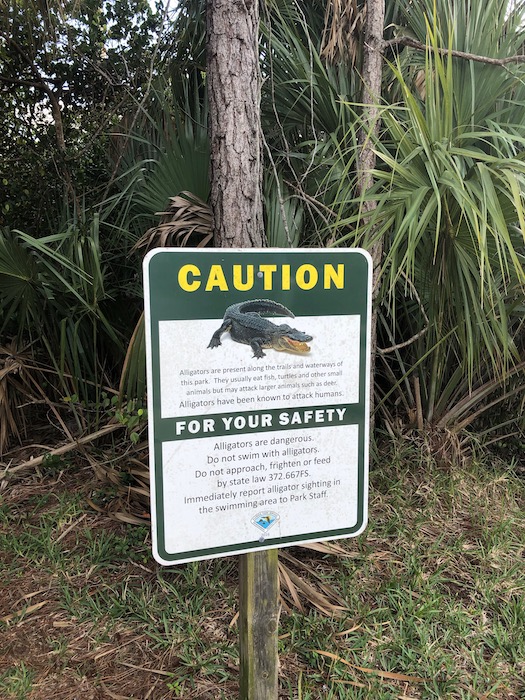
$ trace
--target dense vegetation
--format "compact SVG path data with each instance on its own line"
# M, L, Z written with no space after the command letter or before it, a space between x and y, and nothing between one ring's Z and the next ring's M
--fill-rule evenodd
M474 428L488 439L508 434L517 446L522 434L524 269L524 72L520 56L524 40L523 5L505 0L414 2L399 0L387 3L384 76L379 133L371 129L361 97L360 74L364 9L359 3L327 3L274 0L263 5L261 33L262 115L264 128L266 233L269 246L371 246L380 239L384 251L377 292L378 342L376 386L378 426L391 431L425 426L429 434ZM0 23L0 88L2 96L0 243L1 413L0 449L5 451L42 405L74 436L94 430L124 405L139 407L144 393L140 256L141 245L206 245L210 240L206 82L204 51L204 2L184 0L173 14L123 0L44 4L27 0L6 5ZM356 165L363 142L373 144L376 160L372 186L363 194Z

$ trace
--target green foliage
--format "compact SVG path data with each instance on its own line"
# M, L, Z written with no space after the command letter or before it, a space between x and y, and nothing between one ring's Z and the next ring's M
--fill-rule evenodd
M99 388L111 375L124 351L120 324L114 323L105 312L108 304L118 293L108 276L100 244L98 219L95 215L91 222L79 222L54 235L36 238L21 232L4 232L0 240L0 324L4 334L14 336L19 344L31 346L36 360L55 372L40 377L50 398L77 394L84 401L96 399Z
M271 246L384 244L378 299L380 365L377 384L383 415L414 424L414 416L442 427L480 425L482 408L497 406L500 412L521 398L523 341L525 141L522 113L525 97L522 64L495 65L453 57L442 50L451 49L501 58L520 53L524 38L523 3L444 0L413 2L397 0L387 6L386 38L407 32L427 46L427 52L394 44L387 48L379 137L365 130L367 105L361 105L362 6L352 6L352 26L328 26L335 16L321 1L273 0L262 7L261 30L262 115L266 166L264 192L267 238ZM103 414L100 384L119 388L120 402L143 398L145 389L140 257L132 248L148 232L153 243L169 240L184 244L185 237L154 237L159 211L169 227L170 199L186 191L206 203L209 194L204 5L202 0L184 0L156 33L159 17L146 3L104 2L46 6L30 1L10 4L0 24L0 76L7 100L6 118L0 126L3 194L0 221L15 224L0 237L0 327L34 349L36 357L55 368L61 380L53 387L63 396L78 395L70 405L81 425L83 410ZM372 141L377 156L373 188L358 198L356 163L363 143ZM340 29L350 50L347 54L327 51L327 39ZM498 414L498 425L505 425L508 416Z
M57 474L64 470L68 466L68 462L60 455L49 453L43 456L41 468L42 468L42 472L51 475Z
M110 143L109 132L142 98L150 80L160 19L145 0L139 2L96 0L78 3L42 3L35 0L7 0L0 16L0 85L4 100L0 130L1 194L0 225L21 229L37 236L51 232L65 199L72 204L83 193L90 203L96 202L111 176L109 153Z
M5 696L7 700L27 700L33 687L33 682L35 675L35 671L22 663L8 669L0 674L0 689Z
M297 247L301 239L304 216L304 207L300 198L292 194L288 186L283 182L282 178L269 178L264 189L265 196L266 230L267 241L269 246L278 248Z
M348 145L355 143L356 113L347 104L359 102L361 86L356 68L345 62L329 64L322 58L322 41L324 34L324 3L304 3L285 1L267 4L262 16L262 59L263 89L261 113L268 163L266 206L269 240L295 240L286 231L288 214L284 211L283 202L292 203L297 212L301 211L301 234L296 244L323 244L321 232L325 231L340 180L330 168L336 165L343 150L348 157ZM274 193L278 193L280 180L290 189L290 193L276 200ZM281 209L280 234L276 229L276 205Z
M142 406L142 402L135 399L125 404L122 409L116 411L116 417L118 421L125 425L132 443L135 444L139 441L140 435L139 430L144 428L147 424L147 410Z
M522 313L525 276L523 252L525 224L525 171L523 158L525 129L513 121L516 109L521 105L521 87L512 71L483 64L475 68L467 61L438 52L442 44L457 47L450 17L455 15L455 5L438 5L435 13L411 5L407 12L415 20L416 34L428 47L423 67L419 66L419 87L413 83L408 57L402 55L389 67L389 91L398 103L381 109L382 133L374 144L377 160L373 187L359 200L353 199L354 208L347 217L340 215L333 229L351 232L340 235L338 244L360 244L366 247L382 239L386 256L382 264L379 316L380 345L384 347L379 385L387 402L394 392L409 417L419 410L423 419L444 426L466 426L484 403L489 408L495 396L503 402L509 394L505 384L508 374L521 374ZM525 35L516 15L498 3L475 14L476 31L468 30L473 44L461 44L461 49L479 53L517 53ZM342 212L353 191L342 185L335 208ZM372 216L363 217L360 206L369 201L376 204ZM501 42L493 40L498 31L502 34Z

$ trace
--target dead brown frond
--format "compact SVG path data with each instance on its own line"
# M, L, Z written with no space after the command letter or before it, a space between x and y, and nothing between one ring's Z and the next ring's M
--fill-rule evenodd
M311 550L319 553L345 557L348 558L355 558L356 554L348 551L338 544L330 541L325 541L323 542L312 542L300 545L302 548Z
M421 99L425 101L426 95L426 74L425 70L421 69L417 71L417 72L414 78L414 86Z
M353 67L356 63L359 53L360 37L362 32L365 14L365 8L359 9L356 0L331 0L326 4L325 19L321 49L321 55L329 64L346 63Z
M406 682L411 683L428 683L432 681L432 679L415 676L411 676L404 674L386 671L378 668L370 668L357 665L352 663L340 656L332 652L316 649L313 652L329 658L336 662L341 663L351 668L366 674L370 674L379 678Z
M282 549L279 554L279 570L281 589L281 599L284 609L289 609L289 603L296 607L300 612L304 612L304 604L314 607L327 616L339 617L349 610L345 601L334 588L326 583L324 577L309 563L293 555L290 550Z
M145 356L145 335L144 312L142 312L130 339L123 364L119 384L119 399L122 404L126 395L135 396L143 395L146 387L141 385L145 380L144 374Z
M45 452L38 457L33 456L29 459L15 465L7 467L3 473L4 477L11 477L15 475L22 476L26 471L35 470L49 457L57 457L81 448L85 445L90 445L99 439L124 428L124 425L113 420L103 427L94 432L79 438L75 438L63 445L52 449L43 445L37 446Z
M468 434L445 428L439 428L425 422L422 431L411 430L406 433L404 437L412 443L418 446L427 459L434 462L438 467L448 469L456 466L465 467L469 462L472 456L472 441Z
M144 253L158 247L182 247L186 246L199 247L204 247L211 242L213 234L213 220L210 206L195 195L190 192L184 191L180 195L171 197L166 211L156 213L162 217L158 225L149 229L136 243L133 250L144 249Z
M113 459L109 457L106 462L100 458L91 462L96 478L102 482L110 484L115 491L115 496L108 502L101 504L96 503L88 499L89 505L98 512L103 513L116 520L130 524L142 525L150 523L150 499L148 457L147 443L141 443L131 447L129 452L118 459L118 464L113 464Z
M408 414L410 422L407 426L400 417L390 417L385 423L388 433L397 441L401 440L407 447L415 446L428 462L431 462L444 469L450 469L456 467L466 467L472 458L473 450L473 439L471 435L464 431L455 430L447 427L437 426L425 420L419 425L416 409Z

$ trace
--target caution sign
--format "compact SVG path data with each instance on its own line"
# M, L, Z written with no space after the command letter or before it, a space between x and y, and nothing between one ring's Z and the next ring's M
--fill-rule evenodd
M144 263L153 544L155 559L164 565L359 534L366 525L369 426L369 346L371 307L371 261L367 252L355 249L336 250L208 249L157 249L147 254Z

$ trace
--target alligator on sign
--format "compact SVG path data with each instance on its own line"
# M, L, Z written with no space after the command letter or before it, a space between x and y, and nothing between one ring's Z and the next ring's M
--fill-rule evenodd
M250 345L254 353L254 358L261 358L265 356L262 348L297 353L306 353L311 350L307 343L313 337L293 328L286 324L278 325L273 323L261 315L296 317L291 311L281 304L268 299L259 299L242 302L228 307L225 312L222 325L213 335L208 347L215 348L222 344L220 338L223 332L229 331L231 338L237 342Z

